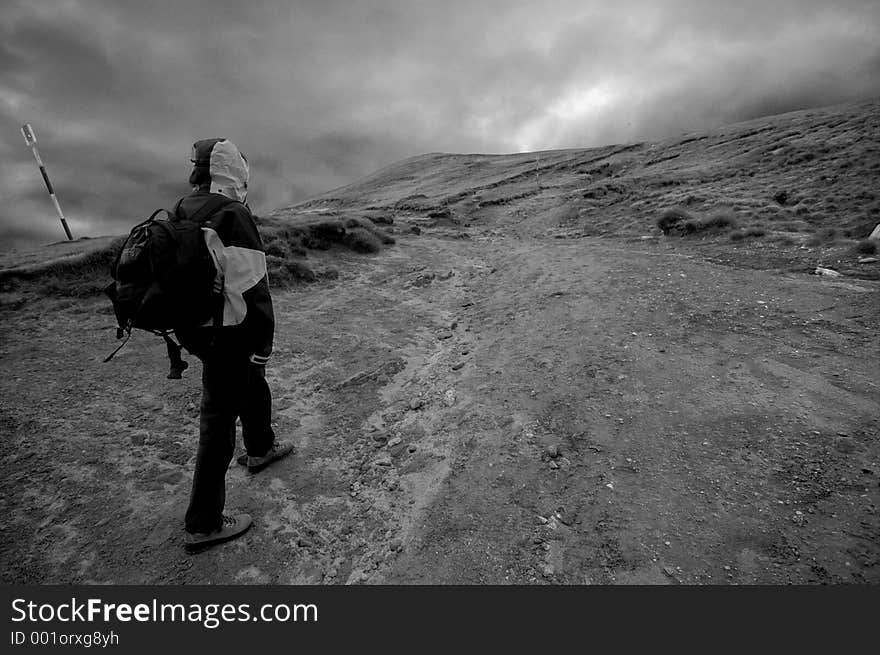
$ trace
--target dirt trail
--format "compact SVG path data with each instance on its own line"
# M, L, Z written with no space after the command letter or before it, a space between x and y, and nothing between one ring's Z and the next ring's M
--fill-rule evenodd
M252 512L257 525L245 538L195 556L184 553L181 526L191 478L199 395L198 364L179 382L164 380L162 348L144 336L133 342L109 365L99 361L112 346L111 315L96 311L105 304L44 301L16 309L2 307L2 511L6 519L0 531L4 582L225 583L752 583L880 581L878 324L878 284L744 270L699 261L669 245L593 239L513 239L475 231L471 239L406 236L375 258L339 253L340 278L276 296L276 352L269 370L280 434L294 437L299 453L254 477L236 467L228 476L227 505Z

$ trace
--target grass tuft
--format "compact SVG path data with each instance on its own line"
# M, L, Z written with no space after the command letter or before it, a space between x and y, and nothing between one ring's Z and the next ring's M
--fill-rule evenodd
M345 242L349 247L357 252L370 253L376 253L380 251L382 247L382 241L378 236L369 230L362 227L355 227L348 230L345 238Z
M665 211L656 223L664 234L677 234L681 236L692 235L699 233L714 233L726 231L737 227L737 219L732 209L718 209L704 217L698 217L679 206Z
M657 220L655 225L666 235L679 230L681 225L695 220L694 216L686 209L680 206L677 206L666 210Z

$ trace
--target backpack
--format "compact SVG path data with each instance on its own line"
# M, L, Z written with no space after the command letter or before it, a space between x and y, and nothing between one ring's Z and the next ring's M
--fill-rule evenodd
M113 280L104 290L112 302L117 321L117 340L125 337L125 341L103 361L108 362L127 342L133 327L162 336L166 343L171 369L168 378L179 379L188 365L180 356L181 348L169 335L179 328L191 328L222 321L223 301L223 282L205 242L201 227L217 210L234 201L223 197L213 197L190 217L180 215L180 201L172 212L159 208L145 221L133 227L118 253L110 271Z

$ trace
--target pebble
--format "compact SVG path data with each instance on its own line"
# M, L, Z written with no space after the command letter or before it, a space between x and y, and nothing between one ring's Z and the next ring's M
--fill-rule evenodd
M545 451L548 456L552 458L557 458L560 454L560 450L558 445L550 445L546 447Z
M559 469L559 465L555 461L551 461L549 465L551 469Z
M394 437L394 438L388 441L387 444L389 448L390 448L399 444L403 441L400 437Z
M453 336L451 332L442 332L437 335L438 340L447 340L451 338Z
M451 367L453 371L455 371L459 370L465 366L464 362L458 362L454 364Z
M415 398L411 400L409 405L411 410L416 410L420 409L423 405L423 401L419 398Z

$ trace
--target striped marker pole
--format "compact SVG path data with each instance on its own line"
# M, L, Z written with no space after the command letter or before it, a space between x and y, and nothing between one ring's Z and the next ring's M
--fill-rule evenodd
M36 137L30 124L26 124L21 127L21 132L25 139L27 145L31 148L43 178L51 199L55 207L63 227L68 240L73 240L70 230L65 219L41 158L36 147Z

